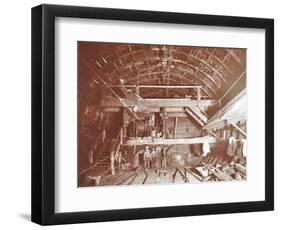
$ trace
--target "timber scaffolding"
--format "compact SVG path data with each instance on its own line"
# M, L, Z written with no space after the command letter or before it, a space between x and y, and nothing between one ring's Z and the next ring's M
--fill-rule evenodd
M201 144L205 142L213 143L226 141L219 137L211 129L229 124L236 129L246 137L248 135L236 124L237 120L241 120L246 119L246 112L243 107L242 115L237 113L241 106L237 106L239 100L245 101L246 93L246 89L243 90L238 94L224 106L217 111L209 120L203 111L215 104L215 101L207 99L203 99L200 92L201 86L174 86L170 85L166 86L150 85L142 85L138 86L134 85L107 85L111 88L111 92L115 88L121 88L126 98L121 98L117 93L113 94L117 97L103 96L101 102L101 106L105 112L119 112L123 109L128 110L136 119L141 120L136 112L161 112L161 108L165 108L165 110L167 117L176 117L175 124L176 125L178 117L187 117L188 115L194 119L203 129L205 129L210 136L187 138L175 138L171 139L159 138L153 138L153 140L137 138L126 141L122 139L122 145L161 145L184 144ZM176 98L154 99L142 98L139 94L139 90L142 88L153 88L157 89L161 88L174 89L181 89L179 88L188 89L195 89L197 92L197 99L183 98ZM125 89L135 88L137 88L133 91L126 91ZM133 110L137 106L137 111ZM131 96L127 95L131 92ZM229 111L234 114L229 114Z

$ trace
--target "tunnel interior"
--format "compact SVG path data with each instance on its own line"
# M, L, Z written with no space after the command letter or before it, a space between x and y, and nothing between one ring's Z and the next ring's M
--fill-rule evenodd
M216 180L231 180L237 178L246 179L246 164L245 145L247 135L246 64L246 49L240 48L194 47L185 46L88 42L80 41L77 46L78 52L78 187L116 184L123 184L166 183L180 181L184 182ZM236 148L232 158L229 154L230 145L235 145L230 141L235 139ZM150 155L156 155L155 159L147 161L146 155L148 151ZM135 178L137 182L129 179Z

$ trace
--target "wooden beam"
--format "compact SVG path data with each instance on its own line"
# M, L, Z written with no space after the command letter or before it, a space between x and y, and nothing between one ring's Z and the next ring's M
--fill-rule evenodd
M166 115L168 117L172 117L176 118L177 116L177 118L184 117L186 117L184 118L188 117L188 115L185 111L183 112L167 112Z
M212 171L215 176L221 181L232 181L233 179L232 177L225 172L216 168L212 168L214 169Z
M201 88L197 88L197 100L200 101L201 99Z
M234 179L230 176L230 175L223 171L211 165L208 165L205 163L202 164L205 165L208 169L209 167L210 172L211 170L215 176L221 181L230 181Z
M246 175L247 173L246 167L240 164L237 164L236 162L235 167L236 168L243 174Z
M242 130L242 129L232 122L230 122L233 127L234 127L241 133L246 137L247 137L247 133Z
M140 93L140 89L138 85L136 88L136 94L139 98Z
M194 106L193 105L189 106L189 107L193 113L197 116L206 124L208 119L207 118L200 110L197 106Z
M172 107L166 107L165 110L167 114L168 117L174 117L178 116L179 117L187 117L187 115L185 109L180 107L170 108ZM120 107L106 107L102 109L104 110L102 111L107 112L119 112L124 108ZM148 108L150 109L144 108L140 108L139 107L138 112L160 112L160 108Z
M137 140L139 139L132 140L128 140L124 145L134 146L135 145L172 145L191 144L201 144L207 141L209 143L215 143L224 141L213 137L207 136L203 136L205 137L199 137L180 139L165 139L161 138L157 139L157 138L153 141Z
M225 127L229 124L227 120L221 119L217 119L217 120L210 123L209 123L202 128L206 129L221 129Z
M193 117L193 118L199 125L203 127L204 125L204 123L191 111L189 107L186 107L185 109L188 114L192 117Z
M199 107L207 107L211 105L215 101L209 100L199 100L201 101L186 99L174 99L176 98L168 99L143 99L137 98L134 100L124 98L104 97L103 97L101 101L101 106L104 107L129 107L133 108L136 104L137 105L141 108L142 107L146 108L147 107L155 108L168 107L186 107L199 105Z
M207 130L210 134L216 138L221 138L217 136L212 130L208 129Z
M188 115L185 109L180 107L172 108L166 107L166 116L169 117L188 117ZM144 108L140 108L139 107L138 112L148 112L155 113L160 112L160 108L150 108L148 109ZM102 109L104 110L102 111L107 112L120 112L123 108L114 107L114 108L109 107L107 108L107 107Z

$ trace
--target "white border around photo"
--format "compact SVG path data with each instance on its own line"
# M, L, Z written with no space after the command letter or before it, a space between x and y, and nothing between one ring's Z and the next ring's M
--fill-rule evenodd
M265 199L265 152L265 75L265 34L263 29L247 29L227 27L199 26L159 23L128 22L120 21L61 18L56 18L55 29L56 38L55 43L55 93L56 97L55 106L56 147L55 152L55 212L93 211L100 210L170 206L235 202L250 201L260 201ZM247 171L247 181L234 182L189 184L163 185L100 187L77 188L77 41L90 41L151 44L159 44L193 46L247 48L247 86L248 108L247 132L248 146Z

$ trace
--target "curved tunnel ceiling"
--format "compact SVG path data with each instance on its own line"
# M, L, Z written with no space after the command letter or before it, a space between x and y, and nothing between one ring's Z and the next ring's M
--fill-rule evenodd
M145 85L197 85L202 86L203 96L216 100L220 99L231 88L241 79L244 79L242 85L237 90L246 87L246 50L235 48L217 48L197 47L158 45L124 44L93 42L78 42L79 60L79 83L81 87L91 87L95 88L103 86L104 84L113 85L119 85L122 78L122 84ZM143 91L144 96L149 96L155 92L157 95L160 91L153 91ZM177 89L173 91L183 91L186 89Z

